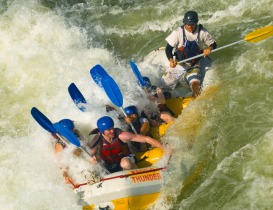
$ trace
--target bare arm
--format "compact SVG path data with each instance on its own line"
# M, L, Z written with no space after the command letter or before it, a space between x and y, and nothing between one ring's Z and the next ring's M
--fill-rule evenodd
M90 153L92 156L96 155L97 151L99 145L96 145L96 146L90 149Z
M131 140L132 141L144 143L148 143L155 147L162 148L160 149L164 150L164 148L162 144L158 141L148 136L138 135L140 134L135 134L128 132L123 131L119 136L119 139L126 143L127 142Z
M97 157L96 156L98 148L99 145L96 145L96 146L90 149L90 154L92 155L91 159L91 163L96 164L97 164Z

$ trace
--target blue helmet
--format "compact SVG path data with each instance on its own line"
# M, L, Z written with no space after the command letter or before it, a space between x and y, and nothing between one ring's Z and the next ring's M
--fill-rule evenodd
M134 114L138 114L138 110L136 106L132 105L133 106L129 106L125 108L124 109L125 113L128 115Z
M108 116L105 116L101 117L99 120L98 118L97 125L97 126L100 132L103 134L105 130L107 130L113 127L114 127L114 122L112 118Z
M58 122L61 124L66 128L70 130L73 130L75 128L74 123L72 120L68 119L63 119Z
M151 86L151 82L149 78L150 77L143 77L144 83L145 83L145 87L148 88Z

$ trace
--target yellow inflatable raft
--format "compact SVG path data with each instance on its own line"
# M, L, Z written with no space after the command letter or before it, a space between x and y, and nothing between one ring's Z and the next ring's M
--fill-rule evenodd
M188 106L189 102L195 98L191 97L188 97L186 98L175 98L167 99L166 102L167 107L174 113L174 117L178 117L181 113L184 107ZM153 137L154 138L158 140L164 135L168 129L173 123L174 122L169 122L171 123L162 124L158 126L152 127L150 128L150 132Z
M81 198L87 205L82 206L84 210L128 210L126 209L135 210L144 210L151 204L156 201L160 194L160 190L162 186L162 172L164 171L167 164L167 160L162 163L158 164L163 156L163 151L157 147L153 149L145 152L141 152L136 154L138 169L122 171L106 175L98 182L91 184L87 184L74 190L81 195ZM182 109L186 107L193 98L175 98L166 100L166 106L173 111L176 117L181 113ZM161 125L156 128L153 128L152 132L156 135L163 136L170 125Z

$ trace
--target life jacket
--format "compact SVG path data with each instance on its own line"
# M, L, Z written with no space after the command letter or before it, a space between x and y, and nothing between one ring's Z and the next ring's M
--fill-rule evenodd
M141 131L142 125L141 118L148 118L146 114L143 112L142 112L140 117L138 117L136 121L132 122L132 124L135 129L138 135L139 133L140 135L140 129ZM132 141L131 143L135 148L137 152L143 151L141 149L141 144L143 143L137 142ZM134 132L131 126L128 126L128 131L134 133ZM153 137L152 136L149 131L146 133L146 137L147 136ZM147 143L146 145L147 149L149 146Z
M148 119L147 115L143 112L145 111L142 111L140 116L138 116L136 121L132 122L132 124L134 127L137 133L139 134L142 127L142 123L141 119L144 118ZM132 128L130 127L132 126L128 126L128 131L133 132Z
M141 125L140 119L139 117L136 121L132 122L132 124L134 127L137 133L139 134L141 129L142 123ZM132 130L131 126L128 126L128 131L133 132L133 128Z
M122 158L131 154L128 145L119 139L118 136L120 134L121 130L117 128L116 128L114 132L115 132L115 135L112 142L110 143L104 139L104 138L101 133L96 134L99 135L95 144L94 143L94 147L98 142L100 145L100 155L107 165L115 164L119 164Z
M179 61L192 57L193 57L203 52L200 49L200 48L198 44L200 33L200 32L203 27L200 23L198 32L197 39L192 41L189 41L186 36L185 29L184 25L182 26L181 27L183 31L183 46L177 49L175 53L176 56L178 60ZM200 58L198 59L194 59L190 61L191 66L194 66L200 59Z

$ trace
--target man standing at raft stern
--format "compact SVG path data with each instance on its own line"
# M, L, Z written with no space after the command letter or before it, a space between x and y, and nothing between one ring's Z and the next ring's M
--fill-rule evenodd
M167 44L165 52L168 59L170 63L170 67L162 77L161 80L161 85L164 87L170 87L173 89L175 88L181 78L185 78L192 92L193 97L197 97L200 93L203 79L201 76L199 58L186 62L182 63L178 65L177 61L181 61L190 58L199 54L203 53L204 57L208 56L211 52L211 51L217 47L216 42L211 35L201 24L197 24L199 19L198 18L198 14L194 11L187 11L184 16L183 21L184 25L181 26L175 30L166 38ZM200 49L201 44L205 45L208 47L202 50Z

